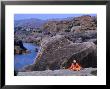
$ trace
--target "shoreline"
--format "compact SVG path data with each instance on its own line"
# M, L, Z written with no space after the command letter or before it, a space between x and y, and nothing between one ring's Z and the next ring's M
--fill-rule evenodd
M24 47L26 47L29 52L28 53L23 53L23 54L15 54L14 57L15 58L15 71L17 71L17 72L23 69L26 66L32 65L34 63L34 60L36 59L36 55L38 53L38 50L39 50L39 46L36 45L32 43L23 43ZM18 67L18 65L17 64L20 64L20 66L23 66L23 67ZM28 61L30 61L28 62ZM29 46L28 46L29 45ZM30 62L30 63L29 62ZM16 65L17 65L17 66Z

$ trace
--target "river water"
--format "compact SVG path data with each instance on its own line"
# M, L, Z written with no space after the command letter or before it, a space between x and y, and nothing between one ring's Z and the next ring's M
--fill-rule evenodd
M15 70L19 71L21 69L25 66L30 64L34 64L33 63L36 57L38 52L35 51L36 47L39 51L39 46L37 46L31 43L23 43L24 47L28 49L30 51L32 51L30 53L26 54L18 54L20 55L16 54L14 57L14 66Z

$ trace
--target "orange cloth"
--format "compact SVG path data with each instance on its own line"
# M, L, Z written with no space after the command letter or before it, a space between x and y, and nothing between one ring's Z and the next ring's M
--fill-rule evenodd
M76 64L72 63L70 67L67 69L71 70L78 71L82 68L81 67L77 62Z

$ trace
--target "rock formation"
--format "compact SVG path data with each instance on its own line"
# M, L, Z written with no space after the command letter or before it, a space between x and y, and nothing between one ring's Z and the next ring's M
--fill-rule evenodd
M23 45L22 41L20 40L18 41L14 41L14 54L18 54L29 53L29 52Z
M80 63L82 67L96 67L97 65L97 58L96 45L92 42L75 43L72 42L65 38L65 36L57 35L56 36L48 38L43 39L41 45L41 49L38 53L38 57L36 58L35 63L31 66L30 70L44 70L49 69L51 70L62 69L63 67L68 68L71 64L71 62L75 59L77 59L79 63ZM25 69L29 70L28 67Z

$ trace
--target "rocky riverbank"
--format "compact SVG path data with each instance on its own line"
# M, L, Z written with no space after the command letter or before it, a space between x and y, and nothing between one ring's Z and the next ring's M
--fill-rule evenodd
M28 72L26 71L31 71L30 74L33 71L46 71L51 70L58 71L66 71L70 72L67 70L63 70L64 67L65 69L69 68L73 60L77 60L78 63L84 68L90 68L86 70L85 71L93 70L91 68L97 68L97 17L95 16L85 15L83 16L77 17L69 19L61 20L60 21L58 20L46 21L41 27L37 28L32 28L32 26L30 30L27 30L22 27L18 30L18 28L15 32L15 37L18 41L18 39L22 39L23 42L31 42L39 45L41 48L38 52L38 54L36 58L35 59L34 63L23 68L21 71ZM80 75L80 71L75 73L79 73ZM83 70L81 70L84 74Z

